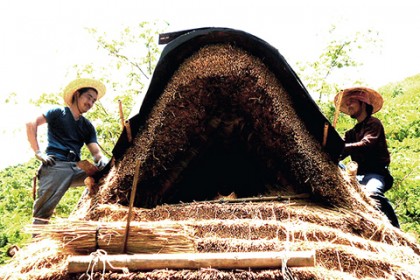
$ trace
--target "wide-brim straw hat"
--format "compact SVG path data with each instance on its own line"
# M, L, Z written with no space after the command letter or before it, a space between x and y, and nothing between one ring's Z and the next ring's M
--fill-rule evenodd
M378 112L382 107L383 103L383 99L381 95L376 91L372 89L365 87L351 87L353 88L348 88L340 92L335 96L334 101L336 108L338 105L340 94L342 94L341 102L340 107L340 111L344 113L349 115L348 109L346 105L346 101L351 98L359 100L367 104L371 105L373 108L372 114Z
M98 95L97 98L98 100L104 96L106 91L106 89L105 85L101 82L97 80L86 78L80 78L70 82L66 87L63 92L63 96L65 103L69 106L71 106L74 93L83 88L93 88L97 91Z

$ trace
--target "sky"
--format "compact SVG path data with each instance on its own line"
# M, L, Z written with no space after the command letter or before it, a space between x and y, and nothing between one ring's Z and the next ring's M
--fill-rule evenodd
M420 19L418 15L420 0L355 0L351 1L335 0L268 0L251 1L247 0L214 0L210 1L162 0L141 1L137 0L13 0L15 1L0 1L0 131L2 135L0 142L0 169L10 165L24 162L33 156L26 139L24 128L25 121L40 113L27 103L30 98L35 98L42 93L58 93L70 79L66 75L73 65L94 64L103 58L97 50L95 41L85 28L96 28L99 32L111 34L143 21L163 20L169 23L168 32L201 27L228 27L248 32L266 41L278 49L292 67L299 61L309 61L326 45L328 30L333 24L339 24L344 34L371 29L377 31L382 42L382 47L373 54L366 55L363 59L364 66L357 69L351 79L357 80L362 76L367 86L376 87L420 73ZM13 92L17 96L14 102L4 104L5 100Z

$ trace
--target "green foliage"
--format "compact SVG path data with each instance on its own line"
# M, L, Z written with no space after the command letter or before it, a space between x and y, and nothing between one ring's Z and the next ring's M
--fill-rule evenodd
M33 177L39 164L36 160L32 160L25 164L7 168L0 172L0 213L2 213L0 219L0 251L5 252L10 245L15 244L23 245L28 240L30 236L24 232L24 227L31 222L32 206L33 201L32 196L32 183ZM0 264L5 262L4 254L0 254Z
M61 95L57 94L42 93L37 99L31 99L31 103L37 106L48 105L53 105L64 104L64 102Z
M394 187L386 194L394 205L404 231L413 233L420 240L420 198L420 122L419 115L420 97L418 93L420 90L420 75L415 75L397 83L391 83L379 89L384 97L384 108L378 113L378 117L383 120L386 131L388 141L388 145L392 156L391 171L395 179Z
M321 103L329 99L330 95L339 91L340 86L335 77L341 74L345 75L345 71L363 65L361 61L357 59L357 54L363 50L368 49L373 49L379 43L378 34L370 29L365 32L356 32L353 34L347 34L341 38L337 34L339 28L335 25L330 28L329 34L332 39L328 42L326 47L314 62L298 63L298 67L299 75L305 82L306 87L312 92L318 94L317 102ZM360 81L351 81L352 84L358 84Z
M8 104L17 104L17 99L16 101L17 94L15 93L11 93L2 100L0 100L1 103Z
M130 111L134 106L154 70L160 50L157 44L157 38L159 33L163 32L167 24L158 22L142 22L135 26L123 28L120 34L115 37L111 37L105 33L101 34L95 29L91 28L87 29L97 41L98 45L98 50L105 52L108 59L106 64L102 66L96 65L75 65L73 70L76 72L76 76L82 76L87 74L98 77L107 84L107 94L85 116L92 121L96 128L98 133L98 140L104 151L109 156L118 139L122 130L119 108L119 101L121 102L124 119L127 119L131 112ZM86 148L83 155L88 156Z

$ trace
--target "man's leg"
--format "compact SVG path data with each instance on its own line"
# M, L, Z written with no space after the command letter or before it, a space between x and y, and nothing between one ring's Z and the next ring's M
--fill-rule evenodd
M72 182L73 177L72 162L67 162L57 161L54 166L43 166L40 171L39 184L39 188L37 194L37 199L35 200L33 210L34 224L47 224L49 219L53 214L55 208L70 186Z
M384 176L376 174L366 174L360 182L363 186L364 185L371 198L377 201L379 210L383 212L387 216L390 221L392 225L398 228L400 227L398 219L392 206L387 198L385 197L384 192L385 187L384 182Z

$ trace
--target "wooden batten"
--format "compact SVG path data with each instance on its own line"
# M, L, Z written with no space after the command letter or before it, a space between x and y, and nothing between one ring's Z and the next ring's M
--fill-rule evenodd
M86 256L70 256L68 260L68 273L79 273L89 271L112 271L124 269L131 271L148 271L156 269L197 269L210 267L217 269L251 269L280 268L284 265L291 267L300 267L315 266L315 251L283 251L279 252L239 252L217 253L193 253L171 254L149 254L119 255L104 255L96 256L92 255Z
M131 143L132 141L132 134L131 125L129 120L126 120L124 123L126 129L127 137L128 142Z

